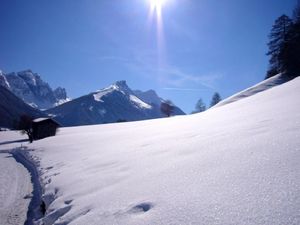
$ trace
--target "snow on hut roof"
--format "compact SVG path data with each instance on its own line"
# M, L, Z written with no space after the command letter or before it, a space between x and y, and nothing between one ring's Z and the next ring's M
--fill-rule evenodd
M57 121L52 118L48 117L40 117L42 118L37 118L32 121L35 123L42 122L43 121L50 120L59 125L60 125Z
M45 118L38 118L33 120L33 122L39 122L50 119L52 118L43 117Z

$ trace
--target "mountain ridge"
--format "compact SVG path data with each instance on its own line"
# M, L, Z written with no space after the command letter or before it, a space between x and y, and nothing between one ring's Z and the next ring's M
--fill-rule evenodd
M68 102L45 111L48 114L55 117L57 121L66 126L71 126L86 125L106 123L111 123L119 121L135 121L140 120L160 118L164 117L160 110L160 105L155 104L144 101L132 90L128 87L126 81L122 80L118 81L107 87L80 97ZM174 105L174 115L184 115L185 113L181 109ZM156 102L162 102L164 99L158 97L156 93L155 94L157 97ZM139 91L141 97L142 91Z
M15 128L15 126L20 117L21 116L26 114L27 115L33 118L35 118L45 116L45 114L39 110L30 106L11 92L2 86L0 84L0 100L1 98L0 105L0 127L9 128Z

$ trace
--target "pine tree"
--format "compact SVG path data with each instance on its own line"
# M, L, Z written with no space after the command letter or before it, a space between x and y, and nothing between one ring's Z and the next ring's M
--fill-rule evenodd
M283 50L284 49L291 38L290 36L293 23L291 19L287 16L285 15L281 15L275 22L272 28L271 32L269 36L270 40L268 44L269 50L267 54L270 58L269 63L269 69L266 76L266 79L277 74L278 73L284 72L286 68L285 68L283 60L286 54Z
M287 73L288 78L293 78L297 76L300 76L300 1L298 1L298 3L293 13L293 24L290 30L289 35L289 39L287 43L286 43L284 47L280 58L282 58L282 62L286 70L286 75Z
M293 21L296 23L300 23L300 0L298 0L298 2L293 12Z
M221 101L221 97L219 93L217 92L215 92L212 98L210 105L210 107L212 107Z
M205 111L206 109L206 107L202 99L200 98L196 104L195 109L196 110L191 113L196 113Z

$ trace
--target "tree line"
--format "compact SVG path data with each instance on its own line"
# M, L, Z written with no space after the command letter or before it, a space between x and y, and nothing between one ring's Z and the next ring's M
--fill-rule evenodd
M169 100L165 100L167 101L162 102L160 106L160 109L162 113L163 114L167 117L170 117L174 112L174 108L175 110L174 104ZM203 112L206 110L206 106L202 99L200 98L197 102L195 108L195 109L191 114L202 112ZM220 94L217 92L215 92L212 97L210 104L210 107L212 107L218 103L222 100Z
M282 74L284 78L288 80L292 79L300 75L300 0L298 2L293 12L292 18L284 14L276 19L269 35L268 50L267 54L270 58L269 59L269 67L266 73L265 80L278 74ZM201 97L196 104L195 109L192 113L202 112L206 110L206 106ZM211 101L210 106L211 107L217 104L221 99L220 95L216 92L213 96Z
M195 110L191 113L193 114L195 113L204 112L206 110L206 106L201 97L197 102L195 106ZM215 92L212 97L211 101L210 102L210 107L212 107L221 101L222 99L219 93L217 92Z
M265 79L267 79L280 73L287 79L292 79L300 75L300 0L294 10L292 18L284 14L276 19L269 35L268 50L267 54L270 58L269 59L269 67L266 74Z

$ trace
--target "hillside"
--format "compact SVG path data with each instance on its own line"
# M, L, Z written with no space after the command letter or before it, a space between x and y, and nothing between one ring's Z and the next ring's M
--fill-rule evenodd
M37 109L33 108L25 103L20 99L5 88L1 86L0 87L0 100L1 98L0 105L0 127L11 128L13 128L15 121L18 121L21 115L25 114L35 118L42 116L45 116L42 112Z
M300 163L300 116L299 111L300 101L299 97L300 77L289 82L221 107L216 107L200 114L136 122L66 128L62 128L57 136L35 142L29 146L28 154L34 159L42 175L41 179L45 188L44 199L48 207L46 216L43 221L47 224L169 224L216 224L229 225L262 224L266 225L299 224L300 196ZM4 135L15 135L11 131Z
M151 119L165 117L160 110L160 103L164 101L163 99L158 97L154 91L143 92L141 91L132 91L127 85L125 81L118 81L108 87L92 93L85 95L46 111L49 115L54 116L57 121L64 126L72 126L89 125L107 123L113 123L119 121L133 121ZM173 115L185 115L182 110L175 106L175 109Z

